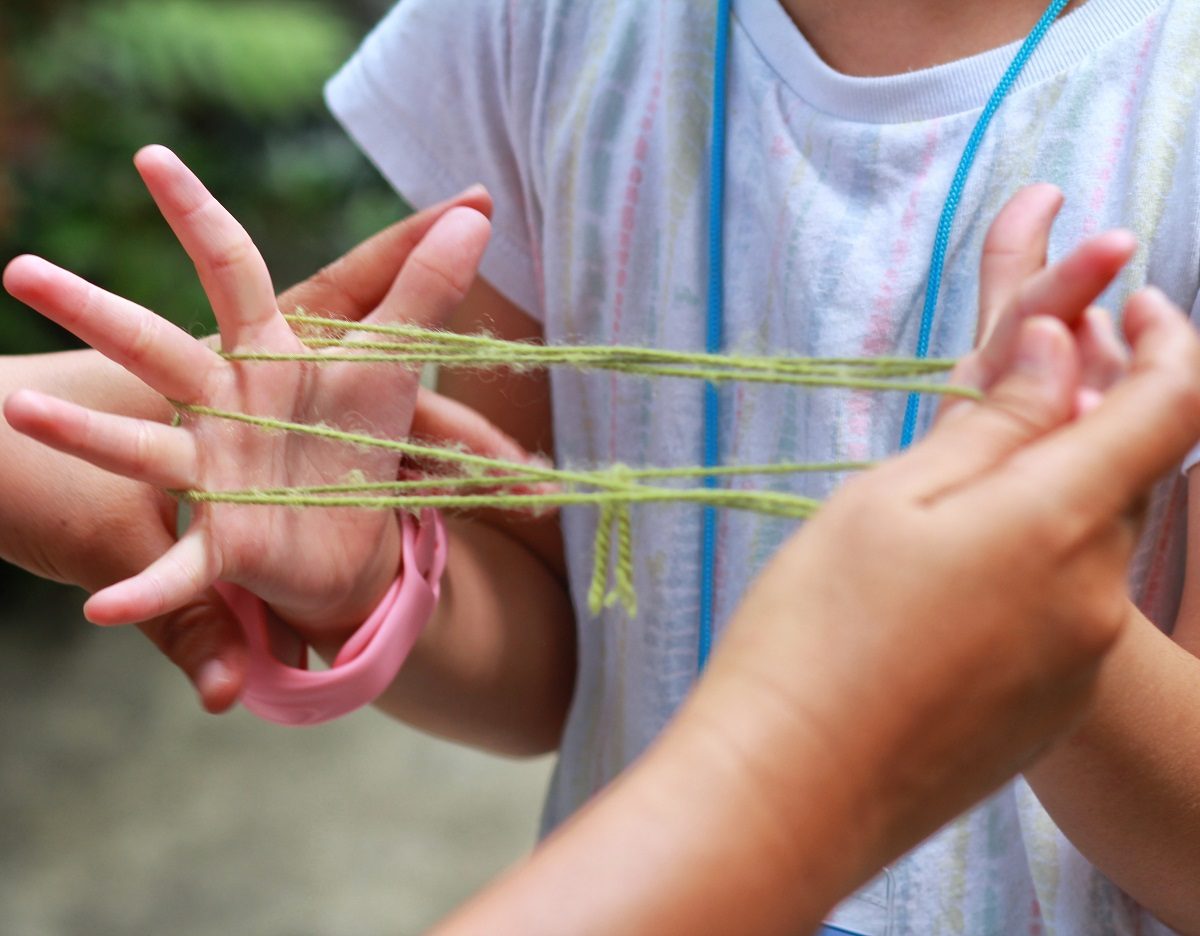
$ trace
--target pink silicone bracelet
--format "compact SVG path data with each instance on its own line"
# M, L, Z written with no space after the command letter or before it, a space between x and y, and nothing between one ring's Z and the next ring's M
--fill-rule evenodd
M249 654L247 677L241 700L250 711L267 720L288 725L313 725L339 717L372 702L392 682L435 608L446 559L446 532L437 511L423 511L420 524L407 514L401 514L402 570L376 609L341 649L328 671L310 671L304 668L308 649L288 630L268 616L263 601L245 589L226 583L217 583L217 590L235 615L247 639ZM285 649L300 665L289 665L275 655Z

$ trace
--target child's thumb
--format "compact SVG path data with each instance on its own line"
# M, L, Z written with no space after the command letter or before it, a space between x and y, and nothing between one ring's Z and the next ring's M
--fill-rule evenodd
M223 600L210 588L204 594L183 607L138 626L166 657L182 670L194 686L205 709L214 714L226 711L235 704L244 687L247 664L247 650L241 630Z
M1073 416L1075 396L1080 377L1079 353L1069 332L1059 320L1037 316L1022 324L1006 367L978 403L965 403L954 410L954 418L942 420L925 440L896 462L896 474L911 478L916 495L930 499L978 478L1030 443L1067 422Z
M412 324L428 327L439 327L463 300L476 277L479 265L490 237L491 225L485 216L472 208L461 206L452 208L436 221L410 254L378 308L362 321L366 323L387 325Z

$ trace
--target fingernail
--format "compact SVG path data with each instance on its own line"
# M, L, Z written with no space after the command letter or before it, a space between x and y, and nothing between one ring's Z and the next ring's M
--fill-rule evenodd
M233 682L233 675L227 666L218 657L205 662L198 668L194 683L197 690L202 700L210 700L228 691Z
M1148 298L1160 305L1167 304L1172 304L1169 298L1159 287L1152 285L1148 285L1143 290L1143 294Z
M1107 232L1107 236L1114 246L1118 246L1126 250L1135 250L1138 245L1138 240L1136 235L1132 231L1122 228L1117 228Z

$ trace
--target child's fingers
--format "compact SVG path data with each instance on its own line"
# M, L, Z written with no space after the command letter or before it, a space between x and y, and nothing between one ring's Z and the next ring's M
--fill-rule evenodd
M161 212L195 265L220 327L223 348L232 349L250 337L255 329L273 321L278 313L273 289L266 265L249 235L178 158L163 146L149 146L140 151L135 158L137 168Z
M999 368L1002 364L1006 342L1025 319L1041 315L1057 317L1073 328L1079 324L1087 309L1109 285L1136 250L1136 238L1127 231L1113 230L1088 240L1064 259L1033 275L1017 292L1010 307L998 319L988 340L981 349L985 367Z
M425 209L384 229L304 282L293 287L279 297L278 306L287 314L301 308L314 314L359 321L381 303L410 253L440 217L453 207L471 208L490 218L493 206L491 197L482 185L475 185L452 198Z
M953 386L977 391L981 393L991 384L993 378L990 369L986 367L978 348L959 359L946 382ZM969 398L957 395L945 394L939 398L934 425L938 425L952 412L960 411L960 407L968 407L972 402Z
M235 704L243 688L246 676L248 653L244 636L235 618L214 590L209 589L202 595L173 612L138 625L140 630L157 646L159 650L184 672L194 686L204 708L211 713L223 712Z
M976 345L985 342L1002 314L1010 305L1027 279L1045 266L1051 227L1063 203L1062 193L1052 184L1035 184L1022 189L1007 202L990 227L983 246L980 271L979 314L976 337Z
M1118 230L1104 233L1086 242L1065 259L1034 274L1009 297L1010 304L992 323L984 344L962 359L951 378L955 384L985 391L1006 369L1023 322L1034 316L1054 317L1076 329L1084 364L1083 387L1087 390L1104 390L1122 370L1124 357L1110 326L1107 338L1101 321L1088 321L1090 305L1108 286L1136 249L1136 242L1130 233ZM966 403L962 398L945 397L939 410L939 421Z
M137 575L95 593L83 606L88 621L101 625L116 625L143 622L179 609L205 591L220 576L219 562L201 525L194 525L183 537L158 559Z
M1037 510L1050 497L1064 523L1071 518L1093 527L1112 523L1140 500L1149 486L1179 462L1200 437L1200 341L1183 314L1160 292L1150 289L1136 294L1126 307L1126 334L1135 349L1130 375L1112 389L1092 412L1018 455L1013 464L1023 470L1003 473L972 494L981 501L997 498L1003 503L1025 503ZM1028 486L1037 484L1045 496L1031 497Z
M1046 316L1025 321L1018 335L1010 366L992 386L982 402L961 406L955 419L940 422L921 443L886 467L896 488L927 502L990 471L1021 447L1062 424L1072 416L1079 375L1078 353L1071 335L1062 323Z
M1005 204L990 227L983 246L980 269L979 308L974 350L962 358L950 378L950 383L985 392L1011 357L1019 328L1019 322L1008 322L1009 327L999 337L995 333L1027 281L1045 267L1051 228L1063 202L1062 193L1052 184L1035 184L1020 190ZM962 397L943 396L939 404L937 418L939 422L966 403ZM981 346L990 349L986 356L979 350Z
M462 301L475 278L478 266L490 236L490 224L487 217L472 209L455 206L439 218L413 250L379 307L363 321L382 324L411 323L432 327L440 325ZM367 333L359 333L358 340L367 340Z
M1103 394L1127 372L1129 364L1128 352L1118 337L1110 315L1102 308L1095 306L1088 309L1081 324L1075 329L1075 335L1082 359L1082 380L1076 402L1076 416L1082 416L1095 408L1103 398Z
M11 295L63 327L170 399L191 403L200 399L215 368L223 366L220 357L185 332L147 309L100 289L77 276L37 257L23 256L13 260L5 270L4 285Z
M1097 306L1091 306L1086 312L1082 323L1076 331L1076 338L1080 348L1083 364L1083 382L1085 386L1102 391L1107 389L1123 376L1129 366L1129 354L1117 334L1112 318L1106 310Z
M195 443L191 433L155 422L99 412L42 394L27 390L14 393L4 401L4 414L12 428L53 448L87 461L100 468L160 487L182 489L194 486L197 461Z
M529 461L530 455L517 442L477 411L457 401L421 387L419 391L411 430L413 435L420 438L460 444L474 454L523 464Z

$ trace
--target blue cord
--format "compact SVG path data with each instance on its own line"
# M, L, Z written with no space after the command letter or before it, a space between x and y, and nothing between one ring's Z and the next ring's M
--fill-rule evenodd
M960 204L968 176L977 156L979 147L991 121L1031 57L1069 0L1053 0L1019 50L988 101L973 131L962 156L939 221L933 252L915 357L922 360L928 356L933 322L938 300L952 226ZM914 440L921 396L914 393L908 397L900 443L900 450L908 448Z
M706 352L719 353L723 347L723 244L728 52L732 0L718 0L717 12L713 94L712 136L710 160L708 280ZM703 512L700 614L697 664L700 671L706 666L712 647L714 624L717 513L713 507L706 507ZM719 396L715 385L707 382L704 389L704 411L703 466L716 467L720 462L720 429ZM705 476L703 484L706 489L716 489L718 482L715 476Z
M1070 0L1053 0L1017 53L982 112L962 156L938 224L916 351L917 359L927 358L951 231L967 181L986 130L1038 46ZM723 251L727 73L728 69L731 0L717 0L710 169L708 260L709 264L706 351L719 354L723 348ZM706 507L703 514L701 587L698 650L698 669L704 669L713 645L717 516L714 508ZM704 391L703 466L714 467L720 464L719 399L715 385L707 383ZM914 439L920 403L920 396L912 393L907 400L900 449L908 448ZM706 489L717 488L717 477L706 476L703 483Z

